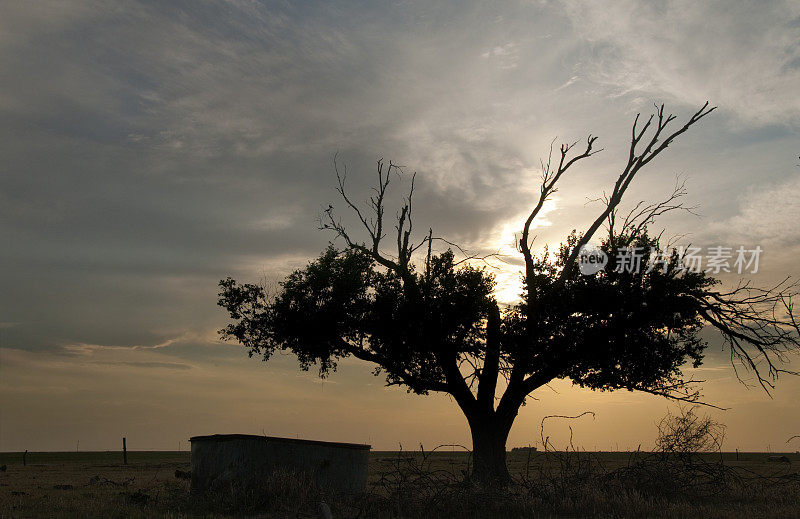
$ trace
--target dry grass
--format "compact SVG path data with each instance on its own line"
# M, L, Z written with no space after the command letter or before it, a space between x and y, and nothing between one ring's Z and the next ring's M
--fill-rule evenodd
M0 517L252 517L271 518L284 517L317 518L320 500L328 503L335 517L415 518L446 517L607 517L611 518L642 517L682 518L689 517L800 517L800 478L797 473L800 455L788 454L792 464L768 463L766 454L742 454L737 462L734 454L703 454L686 457L648 453L595 453L571 452L510 453L508 462L517 483L503 490L483 489L468 482L469 454L461 452L373 452L368 492L362 495L332 495L314 487L309 481L295 475L279 474L265 483L265 492L238 492L235 487L211 496L199 497L189 495L187 481L174 477L175 470L189 470L188 453L130 453L128 466L122 465L118 453L29 454L28 466L22 467L20 454L0 455L0 465L7 464L7 472L0 472Z

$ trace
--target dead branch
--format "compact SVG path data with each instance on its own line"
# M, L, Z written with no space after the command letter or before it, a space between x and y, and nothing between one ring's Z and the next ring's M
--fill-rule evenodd
M523 227L522 234L518 243L518 248L524 257L526 265L526 272L531 275L533 268L533 260L529 235L532 222L540 212L544 204L557 190L556 184L565 172L578 161L591 156L601 151L592 149L597 137L588 135L585 151L568 159L569 152L577 145L577 141L570 144L562 144L560 148L560 156L557 168L553 163L553 144L555 140L551 142L547 163L542 162L542 176L539 197L537 203L525 221Z
M548 415L542 418L540 425L540 438L541 438L544 450L547 451L547 448L549 440L549 436L545 439L544 432L544 424L547 419L555 418L568 419L572 420L580 418L586 415L590 415L594 418L596 418L596 413L593 411L585 411L575 416L559 415ZM572 430L570 427L570 445L572 442Z
M587 230L579 239L569 255L564 268L558 277L556 285L563 284L570 275L576 266L576 260L581 248L589 242L597 230L621 202L623 196L638 172L671 144L675 138L687 131L690 127L712 112L717 107L710 107L707 101L685 124L670 134L664 136L664 132L676 116L669 114L665 116L664 111L664 103L656 107L656 113L651 115L641 129L637 129L640 113L636 117L633 125L627 164L618 178L611 194L607 198L607 205L604 211L598 216ZM643 139L649 127L655 121L655 129L643 150L639 151L639 145L644 143Z
M787 354L800 352L800 325L794 312L793 300L800 295L798 282L793 282L788 278L769 288L754 287L748 282L741 283L735 288L727 292L710 291L702 296L693 296L700 307L700 313L706 321L720 331L730 350L732 364L738 364L754 374L760 386L768 393L775 387L773 383L781 373L797 375L797 372L781 368L778 364L787 362ZM763 363L767 366L766 377L760 368ZM737 370L737 378L744 383Z
M411 200L413 196L415 173L412 177L410 190L397 216L397 255L395 260L381 251L381 242L385 236L384 228L385 198L393 172L399 176L403 173L403 167L390 161L387 168L382 158L377 161L377 184L372 188L373 194L368 201L368 206L373 216L367 218L361 209L349 196L346 188L347 172L346 165L340 169L338 165L338 152L333 159L337 183L336 190L350 210L354 213L370 238L370 243L359 242L353 239L339 218L335 216L333 205L329 205L320 218L320 228L333 231L336 236L344 240L348 248L362 252L384 267L398 273L406 283L415 284L408 266L411 254L426 243L428 239L427 235L418 245L409 245L413 225Z
M640 200L628 213L623 220L621 229L618 234L625 237L628 244L634 241L648 225L654 222L656 218L669 212L681 210L696 215L697 206L687 206L682 202L677 201L687 194L686 181L676 177L675 185L671 193L662 201L655 203L649 203ZM618 207L614 207L607 218L610 238L614 235L614 224ZM605 196L603 200L608 205L609 199Z

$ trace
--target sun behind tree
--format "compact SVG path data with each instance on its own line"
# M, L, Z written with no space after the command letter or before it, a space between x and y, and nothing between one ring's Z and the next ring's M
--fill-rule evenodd
M646 228L659 214L683 207L675 201L684 191L680 185L666 201L638 207L619 223L617 206L636 174L676 138L715 109L706 104L671 134L666 131L675 116L665 115L663 105L638 129L639 115L633 124L629 157L610 194L605 199L605 207L585 232L571 234L557 252L536 256L531 251L530 225L554 191L560 178L574 164L595 154L595 137L589 136L583 153L573 154L576 143L562 146L554 161L553 152L544 166L540 196L521 229L518 248L525 261L522 302L502 311L495 298L493 275L456 258L452 250L434 254L432 230L416 242L412 235L413 178L394 225L393 254L383 248L385 199L392 175L403 171L393 163L378 162L376 190L364 210L350 200L345 188L345 176L336 168L339 194L367 232L366 242L355 238L334 214L333 205L324 212L321 226L345 241L343 251L329 245L320 257L288 276L274 294L255 284L239 284L231 278L221 281L220 303L235 321L220 332L225 338L235 340L266 360L277 350L294 352L304 370L316 365L322 377L334 370L339 359L351 356L376 364L375 374L385 376L388 385L401 385L422 396L432 391L450 394L466 416L472 434L475 478L485 483L502 483L510 479L506 465L506 440L520 408L532 392L555 379L570 378L575 384L595 390L637 390L685 402L699 402L700 395L695 381L685 379L680 368L688 362L699 367L707 344L698 335L703 326L711 325L723 334L733 357L755 373L765 390L779 373L783 353L800 350L800 334L791 304L796 285L786 283L764 291L745 285L727 293L714 290L717 281L705 273L685 270L682 256L673 250L656 269L614 269L619 250L641 246L643 264L651 260L649 250L663 250L659 237L650 237ZM600 247L613 263L593 275L582 275L577 268L577 257L605 222L608 232ZM497 395L500 376L505 380L503 394Z

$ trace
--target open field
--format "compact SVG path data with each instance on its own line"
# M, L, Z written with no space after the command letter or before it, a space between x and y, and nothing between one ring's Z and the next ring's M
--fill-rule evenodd
M372 452L371 457L368 497L347 496L339 502L335 496L324 496L282 481L280 487L285 499L272 500L273 510L265 511L224 500L209 502L188 496L188 481L174 477L176 470L189 471L189 452L128 452L128 465L123 465L121 452L83 452L79 453L27 453L27 466L22 466L22 453L0 453L0 464L7 467L0 475L0 517L223 517L233 515L264 517L319 517L313 505L323 498L330 502L335 517L421 517L426 508L461 506L452 516L572 517L576 516L619 517L657 516L662 517L800 517L800 454L786 453L790 463L768 462L766 453L739 453L724 453L720 464L720 454L701 454L694 462L700 473L673 472L656 463L646 470L641 468L654 455L647 453L566 453L516 452L509 454L509 467L516 478L525 484L493 502L491 493L464 489L463 475L468 469L469 455L462 452L436 452L426 455L416 452ZM726 494L719 489L696 496L684 495L672 476L696 478L695 485L705 484L696 477L708 473L707 467L725 467L727 478L744 478L742 484ZM642 481L653 474L664 474L656 493L620 482L619 474ZM397 504L397 500L419 501L421 510ZM598 487L598 481L613 481L607 490Z

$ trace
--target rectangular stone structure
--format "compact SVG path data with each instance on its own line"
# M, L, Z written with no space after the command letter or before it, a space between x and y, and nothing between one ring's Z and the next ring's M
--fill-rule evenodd
M217 434L191 437L191 493L201 493L211 490L223 490L233 486L240 489L259 488L269 476L277 471L307 474L319 487L341 492L356 493L363 492L366 484L369 459L370 445L318 441L243 434Z

